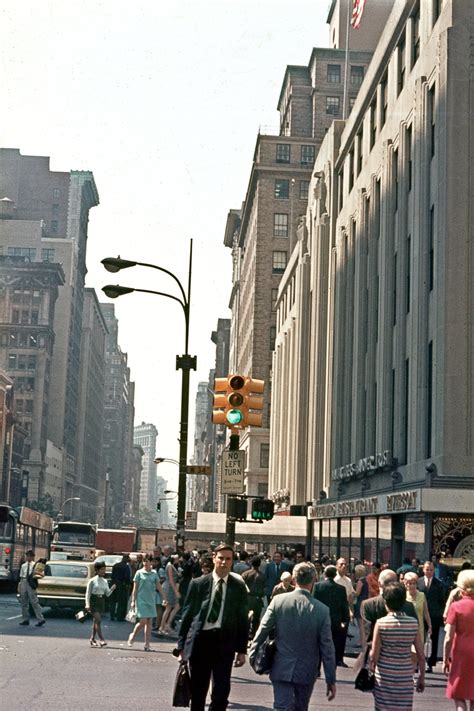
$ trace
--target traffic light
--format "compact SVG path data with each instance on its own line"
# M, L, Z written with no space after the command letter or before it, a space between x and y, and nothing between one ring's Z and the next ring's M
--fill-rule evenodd
M222 378L215 378L214 408L212 418L213 424L223 424L233 429L243 429L248 426L260 427L262 423L262 417L263 401L264 381L241 375L237 374Z
M255 520L271 520L274 515L274 502L269 499L253 499L252 504L251 517Z
M247 517L247 500L229 496L227 502L227 515L229 518L233 518L240 521L245 521Z

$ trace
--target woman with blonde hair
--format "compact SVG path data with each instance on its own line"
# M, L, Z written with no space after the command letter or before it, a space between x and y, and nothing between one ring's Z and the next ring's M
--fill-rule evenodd
M405 572L403 582L407 592L407 600L411 602L414 605L419 625L420 634L423 644L425 641L425 628L431 635L431 628L432 626L425 594L417 589L418 575L413 572Z
M459 574L455 585L461 590L462 599L452 603L448 611L444 645L443 662L443 670L448 676L446 697L454 700L456 711L474 711L474 676L472 672L474 665L474 570L463 570Z

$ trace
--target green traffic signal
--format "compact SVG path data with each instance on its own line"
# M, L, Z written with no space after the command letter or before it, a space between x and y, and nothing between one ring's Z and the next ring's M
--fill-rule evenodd
M243 419L243 414L240 410L232 409L233 410L229 410L226 414L226 418L229 424L235 426L233 425L238 425Z

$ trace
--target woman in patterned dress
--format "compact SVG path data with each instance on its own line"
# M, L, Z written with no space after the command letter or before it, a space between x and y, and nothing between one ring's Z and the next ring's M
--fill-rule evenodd
M424 691L425 658L417 620L406 615L401 611L406 600L406 591L403 583L391 583L384 588L383 595L388 614L376 622L369 666L375 673L374 701L376 711L393 711L398 710L411 711L413 704L413 665L411 655L411 645L415 644L419 673L416 685L417 692Z

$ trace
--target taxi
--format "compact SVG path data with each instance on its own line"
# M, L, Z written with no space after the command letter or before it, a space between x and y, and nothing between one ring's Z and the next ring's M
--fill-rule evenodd
M96 574L93 562L85 561L57 560L49 560L46 565L43 578L38 579L37 595L40 605L54 609L61 608L82 609L85 605L85 598L88 581Z

